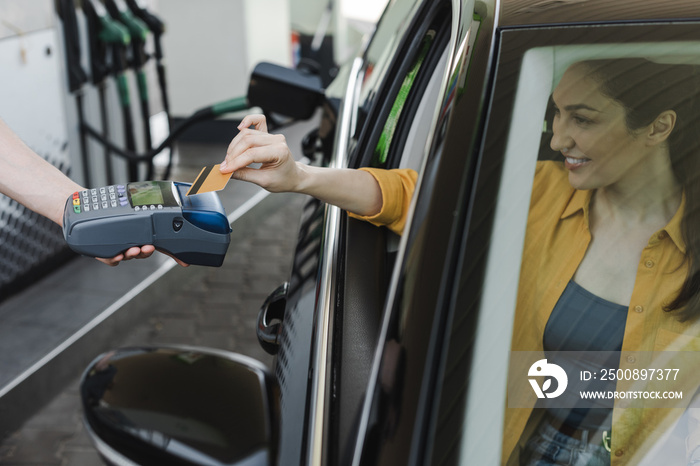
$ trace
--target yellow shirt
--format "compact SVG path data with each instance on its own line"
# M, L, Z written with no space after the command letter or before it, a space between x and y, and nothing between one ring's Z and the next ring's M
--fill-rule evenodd
M591 241L589 227L589 204L592 192L572 189L568 181L568 174L560 162L539 162L537 168L531 202L521 270L512 346L512 351L543 351L543 338L545 326L556 303L581 262ZM663 306L674 298L686 277L687 267L681 223L685 200L666 226L651 237L641 255L632 296L628 310L619 369L641 369L646 368L653 351L686 350L697 351L700 347L698 320L680 322L676 316L663 310ZM692 396L691 390L677 406L682 409L633 407L621 400L616 400L613 411L611 465L638 464L665 430L673 426ZM503 448L503 459L508 458L525 427L532 410L525 408L508 408L507 412ZM618 381L617 391L662 389L679 390L680 383L663 382L647 385L632 381ZM509 377L509 394L519 393L515 387L526 381L528 368L512 368ZM681 463L670 462L666 464L685 464L685 447L680 452ZM667 368L682 365L684 361L665 362ZM530 387L523 387L529 395ZM682 377L690 374L684 371Z
M559 162L538 162L532 195L522 262L512 345L512 351L543 351L543 338L545 326L556 303L581 262L591 240L588 224L589 204L592 192L575 190L569 185L567 172ZM652 353L660 351L700 351L700 326L698 319L682 322L672 313L665 312L662 306L675 297L687 274L685 246L681 231L681 222L685 204L684 198L677 212L666 226L651 237L641 255L625 327L620 365L621 369L646 368ZM677 401L676 408L645 408L626 405L624 400L616 400L613 411L611 465L639 464L668 429L674 427L697 387L693 372L700 372L691 359L684 359L681 353L667 353L675 356L664 364L666 368L680 368L681 377L691 376L689 381L672 383L666 381L645 385L632 381L618 381L617 390L684 390L685 399ZM417 178L406 170L385 170L369 169L382 187L383 210L373 218L359 217L378 225L389 225L400 234ZM503 444L503 462L508 459L520 440L533 408L507 408ZM511 367L509 374L509 394L518 393L532 397L532 390L527 381L527 367ZM685 447L680 443L677 462L668 457L668 464L685 464Z
M408 169L404 169L386 170L366 167L359 169L368 172L373 175L379 184L382 194L383 199L381 212L373 216L360 216L349 212L349 216L367 221L377 226L383 226L400 235L403 230L417 178L417 174L414 170Z

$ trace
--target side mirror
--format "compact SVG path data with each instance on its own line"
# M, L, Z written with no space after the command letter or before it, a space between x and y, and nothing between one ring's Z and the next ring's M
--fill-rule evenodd
M266 112L277 113L291 118L304 120L310 118L321 104L325 95L322 85L321 78L317 75L264 62L257 65L252 73L248 90L248 103L251 107L256 106L261 108Z
M102 458L110 465L146 465L161 464L184 465L272 465L276 460L279 425L279 387L266 367L253 359L233 353L201 348L179 346L154 348L124 348L101 355L88 368L83 376L80 388L87 430Z

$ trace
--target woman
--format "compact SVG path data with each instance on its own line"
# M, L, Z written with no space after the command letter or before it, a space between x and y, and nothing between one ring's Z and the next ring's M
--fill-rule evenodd
M528 224L512 347L513 351L621 352L621 357L613 362L622 369L644 369L643 355L676 347L681 336L697 337L698 288L698 224L691 219L698 207L696 122L697 80L693 67L661 65L637 58L581 62L568 68L553 94L555 112L551 148L562 153L565 163L542 162L538 165ZM666 409L625 409L625 404L615 401L615 408L586 409L508 410L504 457L522 453L519 464L610 464L611 457L625 464L638 464L647 458L648 451L677 417ZM630 382L612 382L612 390L627 391ZM578 362L581 369L588 363L584 360Z
M656 64L641 58L578 62L567 69L552 95L556 109L551 147L562 154L564 162L538 162L530 209L512 343L512 351L542 352L561 351L622 351L614 364L623 369L645 368L644 356L660 350L700 350L700 332L697 315L700 310L700 223L693 219L700 204L698 137L698 80L694 67ZM611 464L639 464L650 459L649 448L655 446L662 433L677 424L680 410L631 408L616 401L614 407L563 409L508 408L502 456L510 464ZM272 190L304 192L346 209L358 217L401 231L416 178L412 171L336 170L308 167L294 162L282 137L267 134L263 118L247 117L241 125L242 133L231 142L222 171ZM683 432L690 441L680 453L682 463L700 460L695 431ZM531 394L524 367L509 377L516 393ZM627 391L634 385L629 381L619 381L614 389ZM262 162L260 169L243 168L253 162ZM576 361L584 367L594 361ZM243 129L254 123L255 129Z

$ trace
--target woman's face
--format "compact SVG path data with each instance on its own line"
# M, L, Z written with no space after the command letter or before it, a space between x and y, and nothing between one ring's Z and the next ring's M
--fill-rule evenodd
M565 166L569 172L569 182L575 189L594 189L614 185L635 172L634 168L641 163L645 149L642 139L635 136L628 129L625 122L626 110L617 102L601 93L597 82L589 75L585 65L573 64L565 73L553 93L553 98L556 109L553 125L553 137L551 141L551 148L562 153L565 158Z

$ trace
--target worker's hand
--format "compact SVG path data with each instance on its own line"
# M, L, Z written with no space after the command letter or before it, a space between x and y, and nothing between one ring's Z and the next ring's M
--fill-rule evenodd
M300 170L291 153L282 134L268 134L265 115L246 115L238 127L239 132L229 145L225 159L220 166L220 172L225 173L233 172L233 178L254 183L271 192L293 192L297 190L301 180ZM259 168L248 167L255 163L261 164Z
M123 261L134 259L144 259L150 257L156 249L153 245L146 245L139 247L132 247L125 251L111 258L98 258L96 259L110 266L116 266ZM163 253L171 257L180 265L185 267L189 265L166 252L160 251Z
M146 245L139 247L132 247L125 251L111 258L95 258L98 260L108 265L113 266L117 266L120 262L129 260L134 259L142 259L147 258L151 256L155 250L155 247L151 245Z

